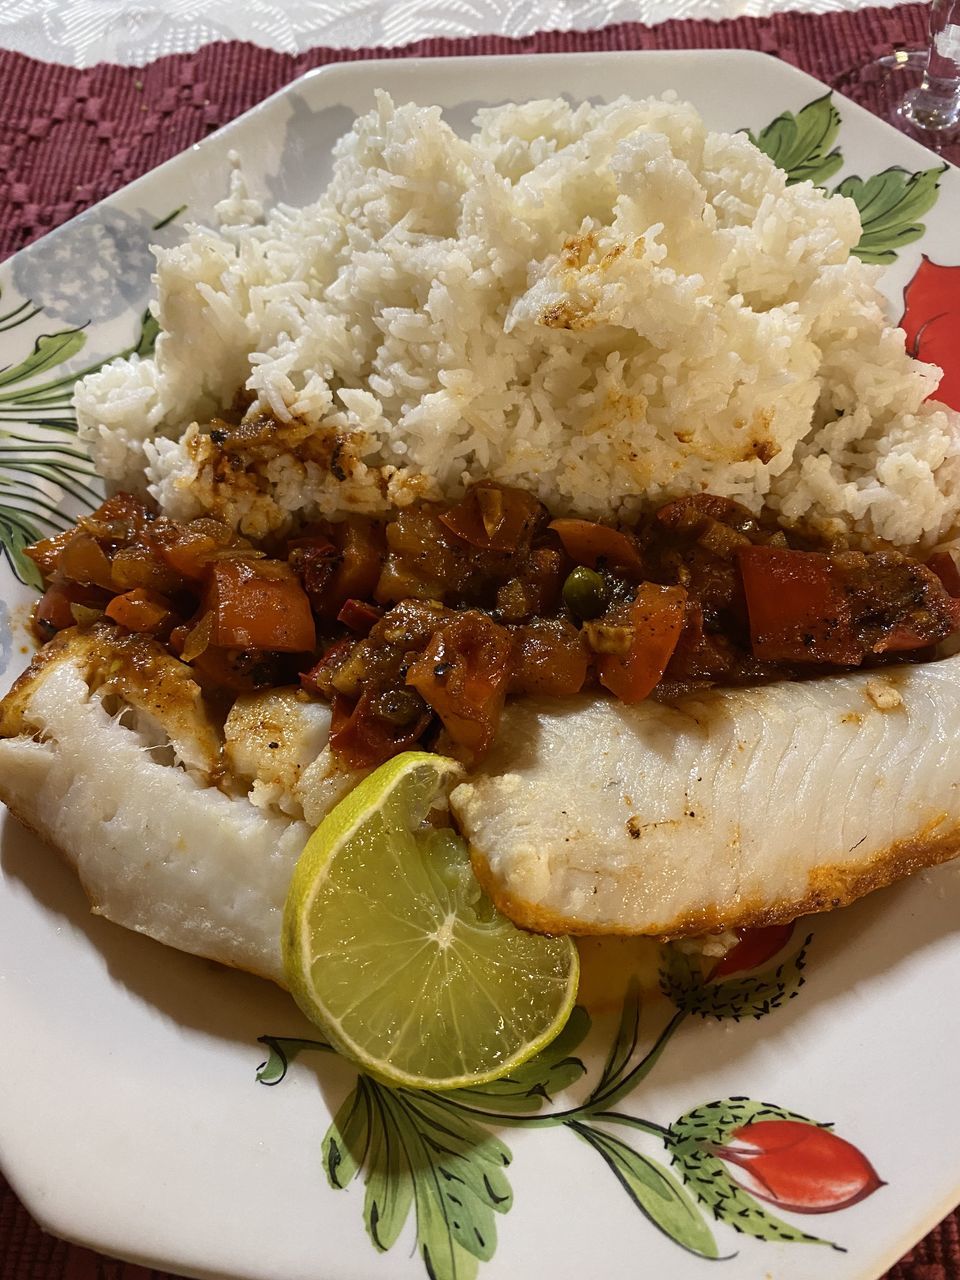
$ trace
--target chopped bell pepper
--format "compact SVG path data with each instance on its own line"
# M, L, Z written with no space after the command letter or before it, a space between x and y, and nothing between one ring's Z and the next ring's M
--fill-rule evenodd
M425 652L410 665L406 680L438 714L452 740L476 757L489 748L495 736L513 669L513 638L507 630L479 611L469 610L457 615L435 632Z
M637 544L627 533L597 522L570 518L552 520L548 527L556 533L568 555L578 564L585 565L592 569L600 567L622 570L635 574L642 574L643 564Z
M295 652L311 651L316 645L315 625L307 596L292 570L283 561L227 559L213 563L204 597L204 608L213 613L214 621L210 642L217 647Z
M103 609L106 595L101 591L72 582L53 581L33 608L32 621L36 633L41 640L46 641L56 632L76 625L77 619L73 611L74 606Z
M490 482L481 482L471 488L459 502L439 515L440 522L460 539L481 550L512 552L529 545L532 534L544 509L538 500L527 491Z
M384 716L380 707L383 697L365 691L355 703L338 693L334 698L331 721L330 747L340 759L353 768L368 768L382 763L402 751L413 748L433 717L415 692L399 691L412 700L410 714L399 723Z
M597 659L597 671L600 682L624 703L633 704L646 698L662 677L679 640L683 626L687 592L680 586L669 587L644 581L640 586L634 600L627 605L618 607L605 617L612 627L623 627L627 634L623 651L600 653Z
M159 595L148 590L138 588L114 597L105 608L105 616L131 632L154 633L160 630L172 617L172 611L169 602Z
M951 597L960 597L960 575L955 558L950 552L937 552L930 556L926 564L939 578L944 588Z
M853 630L850 606L830 557L824 553L797 551L773 547L752 546L741 548L737 553L747 602L752 646L756 658L775 661L828 663L855 665L861 662L864 651Z

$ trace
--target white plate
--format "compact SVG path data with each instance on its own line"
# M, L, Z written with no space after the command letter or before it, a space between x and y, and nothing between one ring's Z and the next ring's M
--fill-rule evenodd
M730 977L727 984L674 991L686 1014L659 996L644 997L633 1065L658 1045L649 1075L615 1103L620 1121L577 1115L579 1129L543 1118L585 1104L617 1034L617 1017L598 1015L576 1063L541 1072L547 1086L569 1086L539 1110L511 1112L504 1096L478 1104L518 1123L468 1119L444 1103L437 1115L409 1112L418 1130L449 1150L432 1165L418 1158L419 1198L385 1252L365 1233L362 1176L340 1191L327 1183L332 1147L321 1145L333 1114L356 1083L356 1072L329 1053L303 1053L273 1089L256 1081L266 1050L257 1038L311 1036L289 999L266 984L171 951L92 917L74 877L9 817L3 826L0 907L0 1154L4 1171L32 1213L48 1230L110 1253L196 1275L382 1280L426 1276L415 1221L438 1280L548 1275L558 1280L644 1275L689 1280L705 1275L705 1262L677 1244L718 1252L723 1273L738 1280L864 1280L879 1275L960 1198L953 1096L960 1037L953 999L960 955L960 877L951 867L922 876L832 916L804 922L761 981ZM77 372L142 340L152 240L176 236L185 218L204 218L224 189L232 148L268 198L304 203L329 174L331 145L381 86L400 99L442 104L461 129L478 105L534 96L638 96L673 88L694 102L714 128L759 130L781 111L797 112L825 91L818 83L769 57L746 53L689 52L354 63L318 71L27 250L0 268L0 408L0 449L0 508L77 512L90 500L70 430L69 388ZM826 182L887 171L886 196L911 198L879 238L899 254L885 280L895 318L923 253L937 264L957 262L960 173L949 170L928 213L910 175L936 165L934 156L839 98L841 166ZM747 1201L734 1181L747 1179L741 1156L709 1153L754 1113L744 1103L702 1109L715 1100L747 1097L777 1104L754 1116L749 1136L772 1146L789 1137L792 1150L755 1165L780 1205ZM25 617L33 594L0 565L0 667L5 685L26 659ZM927 309L923 344L955 340L960 294L953 274L928 267L914 295ZM778 1108L836 1126L834 1130L783 1128ZM429 1225L430 1195L442 1193L451 1231ZM809 932L802 991L791 957ZM807 1232L840 1247L786 1239Z

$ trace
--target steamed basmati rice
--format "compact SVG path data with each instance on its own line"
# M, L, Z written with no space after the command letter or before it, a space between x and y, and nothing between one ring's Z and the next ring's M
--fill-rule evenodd
M338 145L332 181L315 206L262 211L237 173L217 229L195 227L179 247L158 250L156 315L161 327L154 358L119 360L78 385L77 414L100 471L114 485L148 492L175 518L212 512L254 537L287 528L293 520L378 511L422 497L456 496L482 475L534 490L554 512L628 521L650 504L704 489L823 528L842 526L904 546L931 544L953 534L960 506L960 416L931 400L940 372L909 357L875 286L878 271L849 255L861 235L856 205L803 183L794 185L744 136L711 132L692 106L667 97L599 105L544 101L480 110L471 139L458 138L437 109L395 104L383 93ZM229 467L208 424L241 396L251 428Z

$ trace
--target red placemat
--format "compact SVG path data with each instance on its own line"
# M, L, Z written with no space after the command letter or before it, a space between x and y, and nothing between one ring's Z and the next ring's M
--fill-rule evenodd
M521 39L488 36L465 39L429 39L401 49L337 50L318 48L295 57L236 42L210 45L193 54L169 56L141 69L103 65L82 71L43 63L0 50L0 171L4 176L4 201L0 209L0 260L208 134L308 69L333 62L384 57L563 52L636 49L741 48L765 51L799 67L881 115L889 108L878 80L862 73L865 63L895 46L922 45L926 34L928 7L911 3L892 11L874 9L824 15L781 14L767 19L738 19L722 22L670 21L653 28L629 22L586 33L542 33ZM165 1280L168 1274L114 1261L54 1239L35 1226L6 1183L0 1177L0 1280ZM885 1280L958 1280L960 1276L960 1211L951 1215L890 1272ZM959 143L944 154L960 164Z
M4 176L4 199L0 204L0 259L197 141L308 69L329 63L361 58L641 49L746 48L769 52L805 70L874 111L885 110L880 83L860 73L869 60L897 45L922 45L927 21L925 5L909 4L892 11L873 9L824 15L781 14L767 19L739 19L727 21L670 21L651 28L629 22L586 33L543 33L521 39L492 36L463 39L431 39L398 49L337 50L318 48L295 57L237 42L212 44L193 54L168 56L142 69L103 65L82 71L38 62L17 54L0 51L0 169ZM960 164L960 143L945 155Z

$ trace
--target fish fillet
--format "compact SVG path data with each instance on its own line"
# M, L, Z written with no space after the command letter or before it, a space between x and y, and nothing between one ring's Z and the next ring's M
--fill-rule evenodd
M472 849L477 873L503 911L525 926L550 931L683 936L782 920L840 904L960 850L960 656L932 664L739 690L718 690L632 707L601 697L508 703L496 744L479 771L452 793L451 808ZM66 632L45 647L0 705L0 800L74 865L97 913L167 944L283 982L279 937L283 904L294 864L312 828L362 774L336 768L327 745L329 709L287 689L237 699L223 726L214 723L189 669L148 639L94 628L93 633Z
M495 744L480 772L452 792L451 808L472 849L476 871L502 911L524 926L550 932L645 934L666 938L782 921L837 906L960 851L960 656L933 663L745 689L710 691L629 707L606 698L509 703Z
M18 818L60 852L75 867L96 913L172 946L283 982L279 942L283 905L295 862L312 829L297 806L300 762L306 750L316 758L305 773L317 774L329 728L329 708L299 701L292 690L241 700L221 754L219 732L210 722L189 669L146 639L65 632L43 650L0 705L0 797ZM351 776L327 771L328 808L350 784ZM267 802L279 768L287 779L284 812ZM221 755L235 760L228 779ZM235 733L249 731L242 751ZM311 820L321 818L314 796Z

